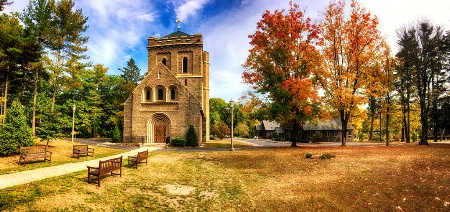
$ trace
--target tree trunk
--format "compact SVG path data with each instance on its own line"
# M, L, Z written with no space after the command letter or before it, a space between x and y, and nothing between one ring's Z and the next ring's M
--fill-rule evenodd
M406 116L404 112L402 115L402 122L401 137L401 142L405 142L406 130Z
M369 132L368 140L371 141L373 140L373 130L375 115L375 106L374 108L375 101L374 97L371 97L370 104L371 104L370 109L370 119L371 117Z
M375 116L375 111L371 109L371 119L370 124L369 135L368 140L371 141L372 141L373 137L373 128Z
M9 82L7 77L5 85L5 94L4 92L5 101L4 110L5 120L6 122L7 108L7 104L8 100L7 96L8 92L8 88Z
M411 142L410 131L410 110L409 95L407 95L407 116L405 132L406 139L406 143L410 143Z
M428 145L427 135L428 127L428 117L426 113L426 104L424 98L422 98L420 99L421 115L421 120L420 121L422 126L421 133L421 137L419 143L419 145Z
M387 106L386 121L386 146L389 146L389 117L390 119L389 112L390 109L389 104L389 95L388 97Z
M436 123L436 121L434 121L433 132L433 134L434 142L438 142L438 127Z
M437 107L437 99L436 93L433 93L432 113L433 121L433 141L436 142L437 142L438 136L438 129L439 127L437 122L438 118ZM434 90L433 92L435 92Z
M347 136L346 137L347 129L348 117L346 115L344 110L340 110L341 121L342 125L342 136L341 134L342 141L341 139L342 143L341 146L346 146L346 142Z
M52 100L51 107L51 111L53 114L54 110L56 97L56 89L57 91L56 84L53 90Z
M36 112L37 96L38 78L38 69L36 69L35 79L34 88L33 104L32 119L32 133L34 137L36 133L36 120L35 122L36 116Z
M297 141L297 136L299 129L299 125L296 121L293 126L290 139L291 141L291 147L297 147L296 143Z

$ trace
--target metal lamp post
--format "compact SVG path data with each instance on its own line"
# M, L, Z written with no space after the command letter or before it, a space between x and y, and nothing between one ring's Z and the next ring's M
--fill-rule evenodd
M233 142L233 118L234 114L233 116L234 106L234 102L231 98L230 102L231 118L231 133L230 137L231 139L231 144L230 151L234 151Z
M73 108L73 114L72 129L72 143L74 140L74 125L75 113L76 107L74 104L72 110Z

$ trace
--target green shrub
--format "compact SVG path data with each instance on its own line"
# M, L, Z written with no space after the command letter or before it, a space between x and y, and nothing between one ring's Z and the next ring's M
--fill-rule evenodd
M112 142L115 143L120 143L118 142L122 141L122 135L120 130L117 124L116 123L115 127L112 132Z
M179 146L183 147L186 146L186 142L187 142L185 138L176 137L172 139L171 140L171 145L174 146Z
M189 146L199 146L198 138L193 125L190 125L188 131L186 135L186 145Z
M413 142L417 142L419 135L420 134L415 131L413 131L411 136L411 140L412 138Z
M313 154L309 153L307 153L306 156L306 158L312 158Z
M275 130L273 133L273 139L274 141L278 141L279 139L279 133Z
M373 135L372 137L372 141L374 141L375 142L380 141L380 136L378 135Z
M4 126L0 130L0 156L7 156L11 155L18 154L20 147L27 146L33 146L34 144L31 127L27 123L27 116L25 116L21 103L17 99L12 102L11 107L7 111L6 118L6 122Z
M319 158L322 159L328 159L335 158L335 155L330 153L326 153L322 154Z
M366 135L364 133L360 132L357 136L359 141L362 142L363 142L364 139Z

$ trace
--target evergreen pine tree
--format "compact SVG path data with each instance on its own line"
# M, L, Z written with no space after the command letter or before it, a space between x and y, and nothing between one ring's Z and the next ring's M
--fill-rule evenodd
M17 99L12 102L12 105L8 108L6 116L6 123L0 130L0 156L7 156L20 153L19 152L20 147L26 146L30 146L34 145L34 141L32 136L32 132L31 127L27 123L26 117L24 113L24 110L20 102Z
M113 143L117 143L121 141L122 139L122 135L120 130L118 126L118 124L116 124L114 130L113 128L112 137L112 141Z
M190 125L186 136L186 141L187 139L186 145L189 146L199 146L198 138L193 125Z

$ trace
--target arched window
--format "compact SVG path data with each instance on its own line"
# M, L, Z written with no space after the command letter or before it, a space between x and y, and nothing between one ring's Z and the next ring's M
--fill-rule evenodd
M146 98L145 96L146 101L150 101L151 99L151 94L150 90L146 90Z
M178 101L178 92L176 86L171 86L170 89L170 100L173 101Z
M146 87L143 92L143 100L146 102L151 102L152 100L152 95L151 95L152 93L151 88L147 87Z
M164 101L164 92L165 94L164 89L163 87L159 87L157 90L157 100L160 101Z
M166 101L166 88L163 87L165 86L160 85L156 87L156 100L159 101Z
M175 100L176 96L176 90L175 89L171 89L171 100Z
M162 64L166 66L167 66L167 62L166 58L163 58L162 60Z
M183 58L182 69L183 73L188 73L188 58L186 57Z

